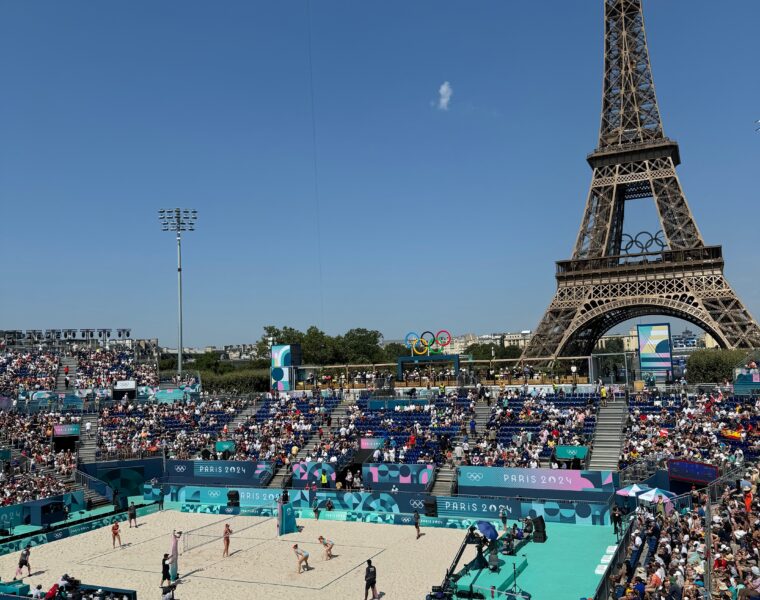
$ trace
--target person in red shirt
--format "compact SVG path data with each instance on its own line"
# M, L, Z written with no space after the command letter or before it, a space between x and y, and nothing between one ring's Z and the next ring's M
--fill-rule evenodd
M122 547L120 536L120 530L118 522L117 522L112 525L111 529L112 533L112 544L115 549L116 542L118 539L119 546Z
M727 560L719 553L715 555L713 567L714 570L726 570L728 565Z

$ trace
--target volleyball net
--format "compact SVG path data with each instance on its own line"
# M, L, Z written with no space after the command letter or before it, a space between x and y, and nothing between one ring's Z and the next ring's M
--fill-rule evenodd
M229 524L232 531L230 538L235 539L246 538L255 539L251 530L267 523L271 526L277 518L276 506L272 506L274 515L266 517L262 520L255 520L250 517L232 515L228 518L191 530L182 533L182 554L197 548L217 541L220 545L224 535L225 524ZM243 532L250 532L245 536Z

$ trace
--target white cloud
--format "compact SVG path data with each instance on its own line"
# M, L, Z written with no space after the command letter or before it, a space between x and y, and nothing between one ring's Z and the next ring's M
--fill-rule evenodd
M445 81L439 88L438 92L439 96L437 106L439 110L447 111L453 94L453 89L449 81Z

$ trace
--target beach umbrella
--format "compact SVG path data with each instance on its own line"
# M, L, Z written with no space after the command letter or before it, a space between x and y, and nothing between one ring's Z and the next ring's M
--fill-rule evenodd
M478 530L482 533L485 538L490 540L494 540L498 539L499 535L496 529L490 522L482 521L478 521L477 526Z
M641 494L651 489L650 487L644 484L635 484L619 489L615 494L625 497L636 497Z
M666 501L675 496L675 494L667 490L656 487L638 495L638 499L647 502L656 502L659 495Z

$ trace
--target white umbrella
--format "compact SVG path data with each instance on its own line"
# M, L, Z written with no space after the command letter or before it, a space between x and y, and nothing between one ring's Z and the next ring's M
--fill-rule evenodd
M658 488L653 488L639 495L638 498L639 500L647 502L654 502L657 500L658 496L662 497L664 501L668 501L670 498L676 496L671 492Z

